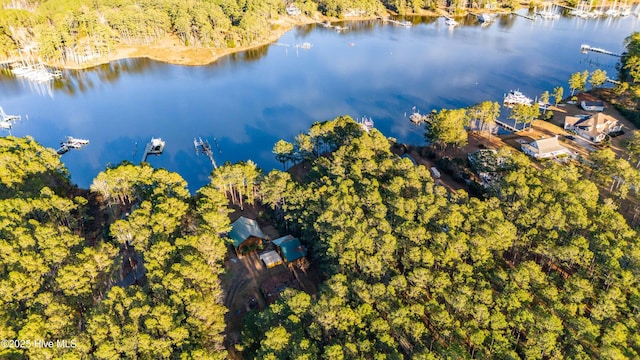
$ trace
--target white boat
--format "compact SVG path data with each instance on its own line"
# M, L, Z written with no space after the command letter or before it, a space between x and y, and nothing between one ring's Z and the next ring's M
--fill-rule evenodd
M450 27L454 27L459 25L458 22L450 18L447 18L445 22L446 25Z
M517 104L532 105L533 101L534 100L530 98L521 93L520 91L516 90L512 90L507 94L506 94L503 100L503 104L506 106L514 105Z
M478 16L478 20L483 23L489 23L493 21L495 17L490 14L481 14Z

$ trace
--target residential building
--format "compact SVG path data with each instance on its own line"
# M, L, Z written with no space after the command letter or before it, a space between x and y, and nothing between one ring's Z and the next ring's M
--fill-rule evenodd
M574 131L578 135L594 143L598 143L604 140L607 134L621 130L621 125L617 119L603 113L599 113L592 115L570 116L565 117L564 130Z
M232 240L234 247L238 253L244 253L260 246L266 238L255 220L246 218L242 216L232 223L232 229L227 236Z
M521 144L521 148L526 154L531 156L537 159L550 158L556 157L562 155L570 155L570 151L566 148L559 144L557 136L554 137L541 139L528 143Z

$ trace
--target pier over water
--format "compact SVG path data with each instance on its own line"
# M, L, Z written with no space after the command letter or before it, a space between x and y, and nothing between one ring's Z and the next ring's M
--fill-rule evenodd
M618 54L604 49L595 47L591 47L591 46L586 44L582 44L581 47L581 52L585 53L589 51L617 57L622 57L622 54Z

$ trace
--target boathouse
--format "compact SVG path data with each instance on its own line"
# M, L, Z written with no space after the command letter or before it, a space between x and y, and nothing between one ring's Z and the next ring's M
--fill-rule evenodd
M232 229L229 233L228 236L232 241L237 253L242 254L253 250L262 245L262 243L266 238L255 220L246 218L242 216L232 223Z
M604 111L605 107L604 102L598 101L581 101L581 107L586 111L595 111L599 112Z
M286 262L290 263L302 258L307 255L307 249L303 246L298 238L296 238L291 235L287 235L272 241Z

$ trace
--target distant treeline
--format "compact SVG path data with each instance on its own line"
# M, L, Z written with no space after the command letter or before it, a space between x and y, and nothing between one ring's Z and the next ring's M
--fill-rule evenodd
M82 61L109 53L119 44L145 45L169 34L175 34L187 45L217 48L227 48L253 44L262 41L270 33L274 20L287 14L286 8L289 2L278 0L102 0L0 0L0 58L14 58L20 55L38 57L48 61ZM454 9L465 7L483 7L489 3L498 7L511 7L518 4L512 0L493 2L486 0L477 1L391 0L298 0L293 3L306 15L320 14L335 17L381 15L388 9L402 14L421 10L447 6Z

